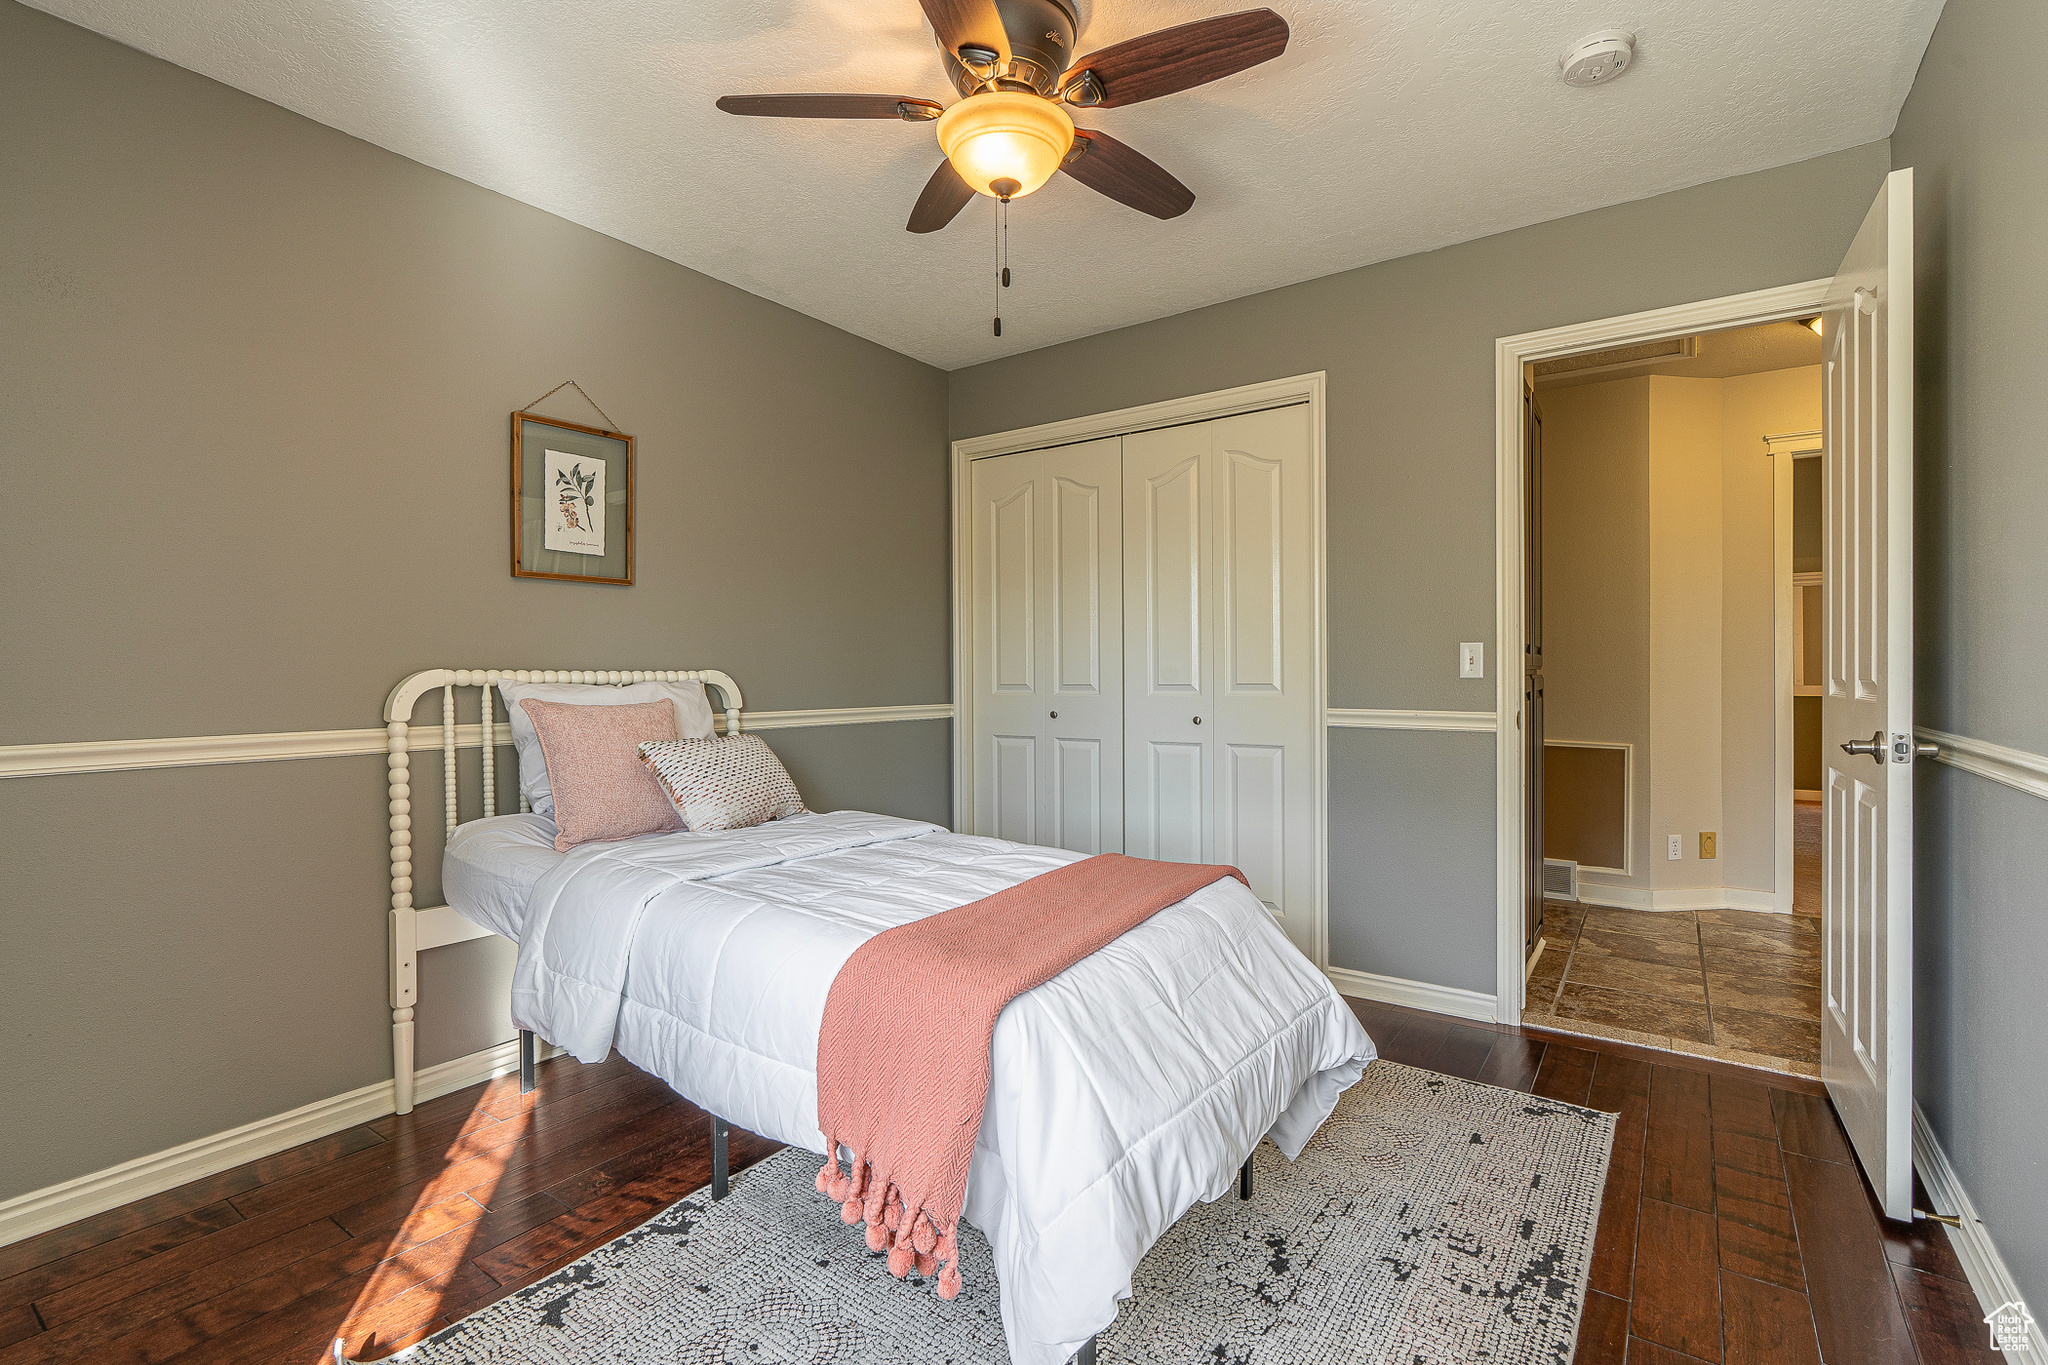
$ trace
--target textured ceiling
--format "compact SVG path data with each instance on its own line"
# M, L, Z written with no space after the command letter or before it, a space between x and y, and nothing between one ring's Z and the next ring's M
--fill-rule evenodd
M901 225L940 154L929 124L738 119L713 110L719 93L869 91L952 99L917 0L605 0L605 4L444 0L30 0L40 8L394 151L588 226L947 369L1561 216L1802 159L1889 135L1942 0L1274 0L1294 32L1282 58L1202 89L1080 118L1147 152L1197 192L1190 214L1162 223L1102 198L1063 175L1013 208L1005 336L991 337L993 203L979 199L945 232L913 237ZM1251 2L1238 0L1081 0L1082 51ZM1609 26L1638 32L1637 63L1610 86L1573 90L1557 80L1556 55L1566 41Z

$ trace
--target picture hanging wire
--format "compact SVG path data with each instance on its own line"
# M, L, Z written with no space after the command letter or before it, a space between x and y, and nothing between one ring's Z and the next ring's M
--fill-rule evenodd
M600 416L604 420L607 430L617 432L617 425L577 382L572 379L563 382L516 411L523 413L527 412L565 387L573 387Z

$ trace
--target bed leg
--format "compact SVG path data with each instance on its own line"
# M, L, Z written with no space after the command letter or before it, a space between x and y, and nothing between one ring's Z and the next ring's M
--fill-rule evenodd
M411 1112L414 1106L415 1080L414 1055L414 1011L410 1006L393 1010L394 1100L394 1112L401 1115Z
M712 1151L712 1176L711 1180L712 1196L713 1200L722 1200L727 1196L729 1189L729 1127L726 1120L714 1115L711 1119Z
M532 1031L522 1029L518 1033L520 1090L521 1095L530 1094L536 1087L536 1049L535 1036Z
M1252 1155L1248 1155L1239 1171L1239 1197L1241 1201L1248 1201L1253 1198L1254 1188L1254 1172Z
M1073 1358L1073 1365L1097 1365L1097 1344L1098 1338L1091 1336L1080 1348Z

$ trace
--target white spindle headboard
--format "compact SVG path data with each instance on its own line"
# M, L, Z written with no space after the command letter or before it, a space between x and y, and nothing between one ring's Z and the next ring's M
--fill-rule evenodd
M445 829L451 835L460 820L456 755L468 729L456 723L455 688L481 688L476 738L482 751L481 817L496 814L496 730L493 684L499 681L623 686L646 681L697 681L720 692L728 734L741 733L743 697L730 675L714 670L543 670L431 669L409 675L392 690L384 708L387 736L392 1014L396 1113L408 1113L414 1105L414 1016L418 998L417 954L420 950L489 935L446 905L420 909L413 903L412 798L410 779L410 721L416 702L432 689L442 689L441 747ZM522 791L519 809L527 809Z

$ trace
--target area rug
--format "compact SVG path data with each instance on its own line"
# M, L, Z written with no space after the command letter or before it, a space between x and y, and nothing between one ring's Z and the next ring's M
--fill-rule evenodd
M1103 1362L1245 1365L1404 1365L1481 1361L1494 1365L1568 1365L1573 1353L1614 1127L1614 1116L1378 1060L1348 1093L1296 1163L1261 1143L1252 1202L1230 1197L1189 1210L1153 1249L1135 1275L1135 1293L1099 1341ZM714 1204L702 1190L588 1256L392 1357L409 1365L798 1363L812 1365L1006 1365L996 1283L987 1242L962 1224L965 1289L949 1303L916 1277L896 1282L813 1186L817 1157L787 1149L734 1177L730 1198Z

